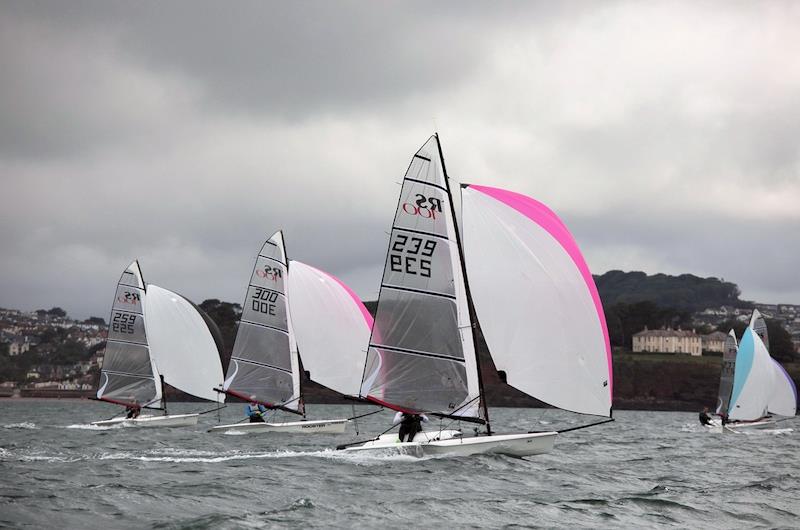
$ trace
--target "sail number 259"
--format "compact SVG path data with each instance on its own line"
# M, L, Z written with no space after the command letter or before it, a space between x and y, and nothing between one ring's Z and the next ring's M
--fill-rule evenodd
M429 240L402 234L398 234L393 244L389 255L390 267L390 271L404 273L412 275L419 275L423 277L431 277L431 262L428 258L432 256L437 244L436 240Z

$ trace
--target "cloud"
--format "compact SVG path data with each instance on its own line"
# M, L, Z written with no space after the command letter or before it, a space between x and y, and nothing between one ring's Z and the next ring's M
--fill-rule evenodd
M285 228L289 255L339 275L367 299L375 296L386 251L386 237L408 159L436 127L440 130L449 173L455 180L507 187L549 203L573 230L594 273L613 268L720 276L738 283L748 299L800 303L796 271L800 256L800 153L796 148L800 119L799 8L792 3L714 5L690 3L502 3L491 8L479 3L325 3L281 5L243 2L224 7L202 2L162 4L9 2L0 7L0 64L5 76L0 101L0 268L0 305L27 308L60 305L79 315L106 313L114 282L131 259L140 257L146 279L200 300L208 296L239 302L258 247L276 229Z

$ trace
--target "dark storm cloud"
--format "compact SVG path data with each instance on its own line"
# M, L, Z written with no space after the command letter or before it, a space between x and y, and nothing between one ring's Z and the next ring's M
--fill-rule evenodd
M0 8L0 177L4 189L0 199L0 305L25 308L60 305L78 314L106 314L112 284L131 259L140 257L146 279L200 300L208 296L239 302L258 247L275 229L284 228L290 255L338 275L366 298L375 297L386 250L386 234L407 160L438 124L450 172L456 179L510 188L538 197L562 215L574 232L594 273L613 268L720 276L740 284L747 299L799 302L800 158L796 147L800 120L799 10L792 4L601 3L347 2L217 4L209 2L4 2Z

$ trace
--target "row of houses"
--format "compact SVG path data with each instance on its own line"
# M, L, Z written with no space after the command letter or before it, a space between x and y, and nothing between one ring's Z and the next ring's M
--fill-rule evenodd
M642 352L682 353L700 357L704 352L723 352L727 334L717 331L707 334L699 334L694 330L687 330L666 328L654 330L646 328L642 331L633 335L632 342L633 352Z

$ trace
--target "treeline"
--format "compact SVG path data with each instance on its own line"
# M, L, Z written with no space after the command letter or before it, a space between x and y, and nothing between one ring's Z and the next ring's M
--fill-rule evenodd
M753 303L739 300L740 290L736 284L712 277L702 278L689 274L674 276L663 274L648 275L639 271L626 272L613 270L594 277L598 290L605 307L609 308L618 304L634 305L641 302L650 302L662 308L672 308L676 311L696 312L711 307L719 307L725 305L744 308L753 307Z

